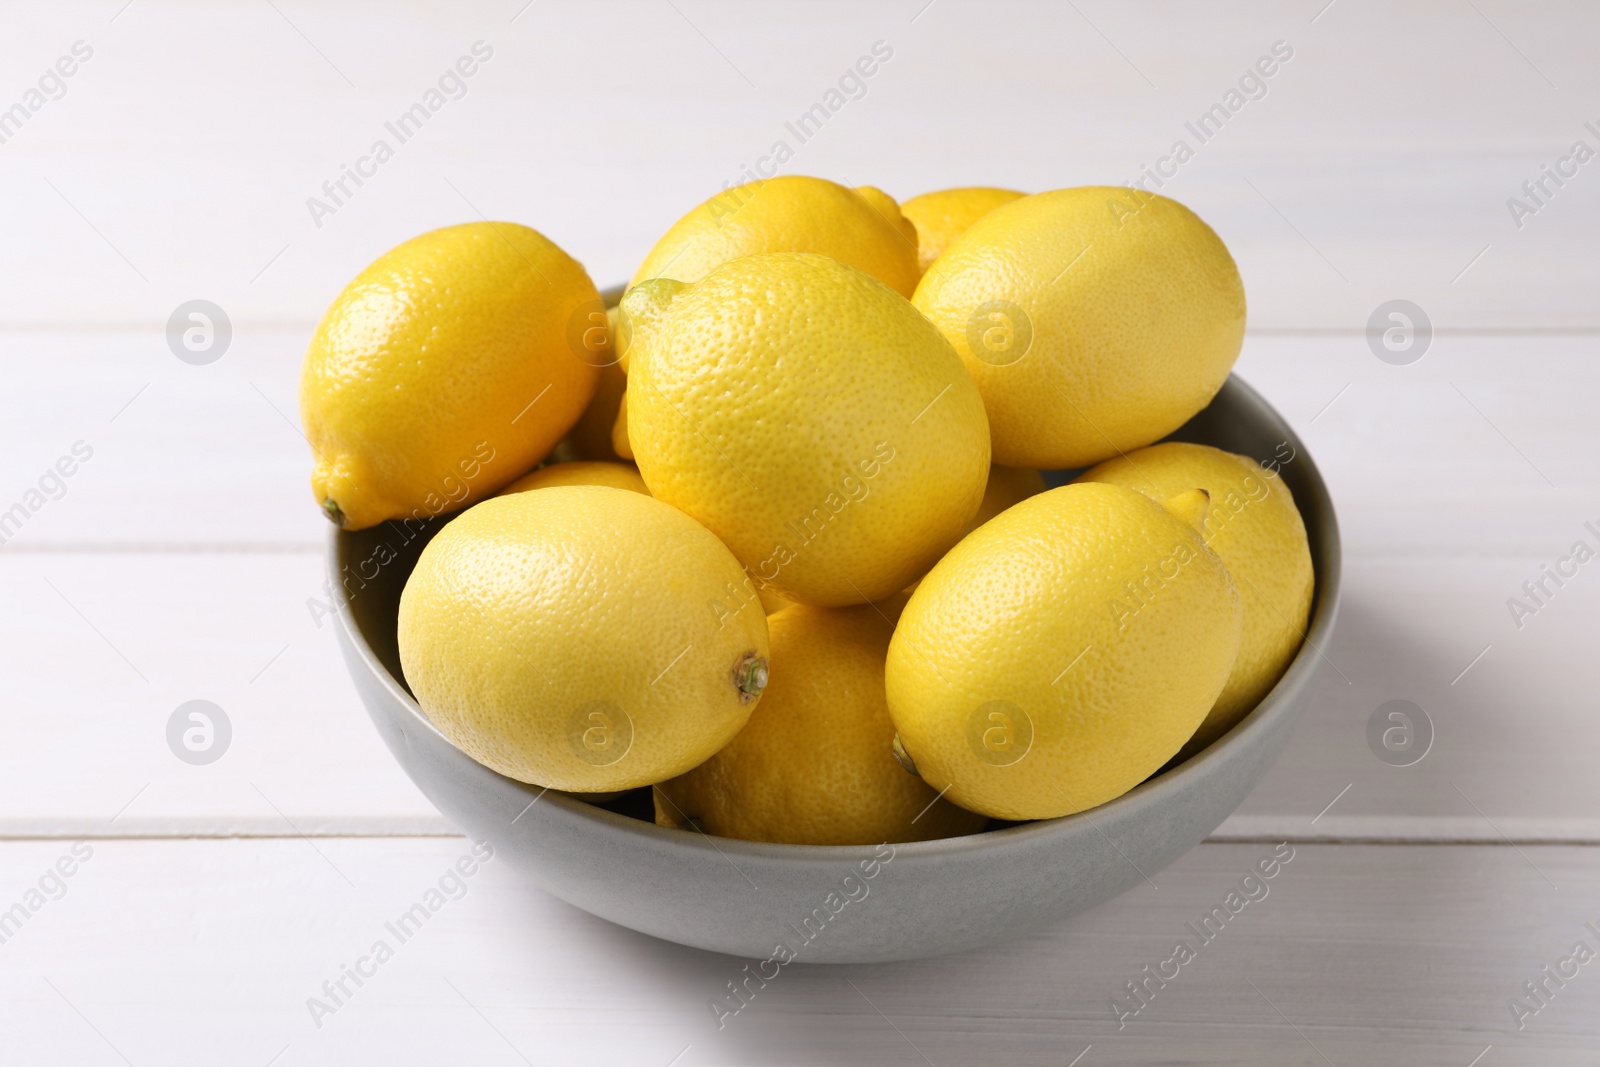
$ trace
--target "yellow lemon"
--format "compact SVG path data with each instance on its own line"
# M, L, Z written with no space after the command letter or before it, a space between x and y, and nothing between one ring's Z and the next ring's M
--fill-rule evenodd
M1045 491L1046 485L1040 472L992 465L981 503L977 512L966 526L968 532L979 527L992 518L1021 500ZM908 594L916 587L914 583L905 590Z
M980 218L996 208L1027 195L1013 190L990 187L960 187L923 194L912 198L899 205L902 214L913 223L918 237L919 263L924 272L951 243Z
M755 587L765 613L769 616L773 615L793 605L793 602L777 593L769 587Z
M579 460L610 461L620 458L613 446L612 432L626 387L626 373L619 364L614 363L600 368L594 393L587 407L564 441L563 445L570 445L570 458Z
M631 460L635 459L631 444L628 439L627 424L627 395L625 389L619 400L611 431L611 442L613 451L622 459Z
M597 367L611 355L585 348L584 317L600 307L598 293L582 266L533 229L509 223L482 222L448 227L421 235L387 252L356 277L335 300L316 329L305 358L300 385L300 413L315 459L311 483L317 501L331 519L350 530L397 518L428 518L487 497L542 459L580 416L594 391Z
M624 296L623 309L667 299L671 306L645 316L656 324L633 335L626 422L631 449L651 494L702 521L746 565L753 581L801 603L840 605L882 598L903 589L961 537L982 498L989 468L987 421L972 378L936 330L905 299L861 271L821 255L778 253L736 259L689 285L645 283Z
M1021 501L1045 491L1046 485L1040 471L1006 467L996 464L991 467L983 498L978 511L969 524L969 528L975 529Z
M1314 578L1306 531L1287 484L1249 458L1199 444L1167 442L1112 459L1081 475L1079 480L1120 484L1160 500L1195 486L1207 490L1211 502L1203 528L1206 544L1220 556L1236 583L1244 614L1240 653L1220 696L1185 750L1193 751L1210 744L1248 714L1275 684L1301 644L1312 603Z
M1222 241L1201 219L1176 201L1130 188L1085 186L1020 198L981 217L928 269L913 300L952 343L976 378L991 421L994 461L1010 466L1055 469L1085 466L1149 444L1173 431L1206 405L1222 385L1240 351L1245 323L1245 297L1237 268Z
M530 472L505 487L498 496L561 485L601 485L643 493L649 493L636 468L629 464L600 461L569 461L549 465Z
M1173 500L1171 509L1121 485L1087 483L1064 486L1022 501L970 534L926 575L904 610L889 650L885 679L889 708L903 748L924 780L963 808L1005 819L1045 819L1092 808L1124 793L1163 766L1198 729L1229 675L1241 638L1240 604L1230 576L1194 526L1204 513L1205 495L1196 490Z
M795 605L769 617L772 680L746 726L727 746L695 769L656 787L657 823L673 826L691 825L713 835L750 840L811 845L845 845L924 840L980 831L987 819L949 804L925 783L905 773L891 752L894 732L884 695L884 662L894 626L878 607L824 608Z
M913 221L902 212L901 207L895 200L882 190L872 186L861 186L854 189L903 235L910 246L920 249L919 232ZM919 273L922 266L919 262Z
M749 255L773 252L807 252L829 256L873 276L908 298L920 277L915 231L908 236L894 201L875 188L866 194L817 177L781 176L728 189L707 200L675 223L651 250L633 276L632 285L654 277L696 282L720 264Z
M635 335L646 336L655 329L676 294L684 283L669 279L654 279L634 293L633 299L628 302L632 309L631 316L621 305L611 310L614 342L620 357L620 365L626 370ZM629 460L635 459L627 435L627 396L625 388L617 403L610 431L611 448L618 457Z
M738 562L714 536L681 512L644 494L600 486L557 486L486 500L448 523L425 548L401 593L397 640L405 679L432 722L466 754L509 778L562 790L597 793L651 784L684 772L722 748L743 726L765 682L769 633L755 596L731 611L707 608L731 584L745 581Z

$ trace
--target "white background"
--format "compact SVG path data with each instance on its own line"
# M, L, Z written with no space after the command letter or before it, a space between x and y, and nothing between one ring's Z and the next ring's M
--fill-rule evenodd
M1175 4L901 2L788 5L720 2L399 4L113 1L0 10L0 108L10 107L78 40L94 54L0 150L0 511L81 440L94 454L0 551L0 909L11 905L78 839L94 854L0 951L0 1060L8 1063L822 1063L1239 1063L1591 1064L1600 1049L1600 962L1585 968L1518 1032L1506 1002L1600 922L1600 780L1596 768L1600 562L1585 567L1519 628L1506 603L1600 521L1594 454L1600 320L1600 160L1585 165L1519 226L1506 202L1600 124L1600 9L1494 1ZM793 968L721 1033L706 1007L741 962L648 940L548 899L505 863L491 863L345 1007L316 1027L305 1003L467 849L382 750L318 616L325 523L312 503L294 399L299 360L314 322L345 281L385 248L431 227L489 216L534 225L584 262L601 285L624 279L667 224L752 164L878 40L894 54L785 168L906 196L961 183L1036 189L1131 180L1280 40L1294 55L1162 191L1194 207L1229 243L1246 281L1251 324L1238 370L1297 426L1330 483L1345 534L1346 603L1314 704L1278 765L1213 840L1126 896L1037 937L957 958L861 968ZM1298 850L1270 894L1120 1032L1106 1003L1278 840ZM494 54L415 138L319 227L305 204L480 39ZM1391 698L1417 702L1437 733L1423 762L1394 769L1367 749L1366 719ZM166 748L167 716L196 697L225 708L234 738L220 762L189 767ZM166 347L167 316L195 297L226 309L234 339L218 363L191 367ZM1435 330L1422 360L1396 367L1374 357L1365 324L1381 302L1416 301Z

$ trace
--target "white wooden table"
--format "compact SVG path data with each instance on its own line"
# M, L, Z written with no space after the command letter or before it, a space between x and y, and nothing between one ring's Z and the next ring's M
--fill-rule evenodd
M0 552L0 1061L9 1064L988 1064L1237 1063L1594 1064L1600 1055L1600 963L1562 962L1580 940L1600 952L1599 561L1528 602L1522 588L1582 542L1600 549L1595 399L1600 395L1600 161L1576 163L1574 141L1600 151L1599 12L1592 5L1443 0L1395 9L1366 0L1164 6L904 0L785 6L687 0L585 6L542 0L448 6L101 0L0 11L0 121L0 506L25 505ZM387 757L350 687L319 605L324 524L309 498L294 397L300 354L317 316L343 283L382 249L424 229L484 215L534 224L611 282L627 276L659 230L785 138L795 154L784 170L878 185L899 196L966 182L1030 189L1135 179L1183 138L1196 150L1163 188L1207 217L1235 252L1251 299L1251 326L1238 370L1298 425L1336 494L1347 557L1345 608L1316 701L1280 762L1215 838L1128 895L1034 938L959 957L885 966L792 969L720 1032L707 1007L741 963L636 936L546 897L504 862L493 862L330 1014L307 1008L468 848ZM1258 859L1286 840L1296 855L1270 890L1123 1025L1110 1004ZM493 53L412 139L318 219L307 206L480 40ZM210 365L180 362L163 335L172 310L194 298L216 302L232 320L231 345ZM1435 736L1422 762L1395 768L1368 748L1367 719L1390 699L1424 708ZM1377 359L1365 334L1372 311L1393 298L1414 301L1434 326L1424 358L1401 366ZM224 758L195 767L168 750L167 719L188 699L215 701L233 727ZM894 53L803 145L786 128L880 40ZM1294 52L1204 145L1187 129L1280 40Z

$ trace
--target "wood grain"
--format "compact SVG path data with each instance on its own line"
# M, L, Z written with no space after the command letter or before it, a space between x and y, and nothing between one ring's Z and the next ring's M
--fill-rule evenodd
M786 139L795 153L785 170L878 185L901 198L944 185L985 182L1028 190L1133 180L1185 138L1196 153L1163 187L1211 220L1240 260L1258 326L1360 330L1374 306L1396 296L1419 301L1442 326L1596 326L1600 271L1585 238L1600 213L1600 182L1585 167L1518 228L1505 202L1588 133L1597 81L1587 50L1598 16L1584 4L1373 6L1239 2L1193 10L1036 2L1008 5L999 25L983 6L955 2L833 3L751 13L733 2L575 6L510 3L215 7L143 1L125 12L89 4L10 14L2 55L18 94L78 38L96 49L59 100L50 102L4 145L0 215L15 268L0 291L0 317L10 322L162 324L178 302L205 294L239 321L312 323L346 279L403 235L481 216L521 220L545 231L604 278L624 278L668 224ZM318 227L306 202L362 155L478 39L495 53L449 104ZM786 129L880 39L894 55L804 143ZM1187 129L1280 40L1294 54L1205 144Z
M7 1062L178 1064L520 1063L696 1065L853 1063L1034 1064L1094 1064L1383 1064L1464 1067L1491 1045L1481 1064L1589 1065L1600 1042L1600 962L1587 965L1518 1029L1506 1002L1581 939L1597 948L1599 873L1591 848L1554 847L1306 845L1206 944L1189 931L1274 847L1268 844L1202 845L1148 885L1032 938L953 958L861 967L789 966L719 1031L708 1003L743 973L741 960L680 948L611 926L546 896L499 858L484 865L404 944L384 926L423 898L468 846L464 839L328 841L92 842L93 856L1 947L0 994L8 1005ZM69 846L63 841L0 844L0 894L17 899ZM1197 956L1119 1028L1111 998L1133 1005L1124 986L1169 957L1180 937L1192 942ZM321 989L381 939L395 954L337 1006ZM316 1025L306 1001L314 996L336 1009Z
M445 825L401 774L373 732L346 674L321 603L321 558L308 553L0 553L0 591L13 610L0 620L0 672L12 680L16 701L4 714L12 742L0 755L0 837L92 833L144 785L150 786L107 832L138 834L285 833L285 823L261 794L307 833L441 832ZM1600 612L1600 581L1575 581L1518 631L1503 604L1525 575L1537 573L1539 556L1357 556L1347 565L1346 601L1311 708L1283 756L1223 831L1223 835L1474 840L1596 840L1600 830L1600 785L1591 771L1595 725L1589 694L1600 685L1588 644ZM181 764L166 747L165 721L181 702L198 698L214 701L230 716L236 733L227 756L204 768ZM1400 769L1381 762L1366 745L1366 721L1381 704L1396 699L1415 701L1434 722L1435 743L1421 763ZM1311 820L1348 785L1337 804L1313 824ZM1462 673L1486 645L1489 653Z
M722 0L567 5L505 1L209 5L83 1L0 12L0 114L79 40L94 53L0 150L0 513L27 500L26 521L0 544L0 935L0 1058L7 1063L574 1063L1299 1064L1590 1065L1600 1044L1600 979L1589 964L1518 1030L1507 1003L1581 938L1600 949L1600 786L1594 773L1600 573L1585 565L1518 622L1507 604L1581 540L1600 549L1593 401L1600 387L1600 161L1527 193L1580 140L1600 149L1593 5L1282 3L1246 0L1204 6L903 1L749 6ZM482 216L536 225L608 282L628 276L658 232L784 139L795 149L784 170L879 186L897 196L975 182L1029 190L1132 180L1184 138L1196 152L1160 189L1194 207L1234 251L1250 297L1250 327L1238 370L1297 426L1335 494L1346 550L1345 606L1313 704L1283 757L1214 839L1130 894L1036 937L953 959L865 968L792 968L719 1032L707 1007L741 964L629 934L542 895L525 873L491 862L320 1029L305 1004L467 850L376 740L317 612L326 526L310 503L295 398L299 359L321 310L357 270L405 236ZM1109 1003L1279 840L1298 842L1285 873L1120 1031ZM495 52L413 140L317 225L306 205L479 39ZM177 704L199 697L224 708L235 736L221 761L191 767L168 751L164 727ZM234 325L229 351L208 367L179 362L164 335L173 308L196 297L220 303ZM1365 740L1368 717L1395 699L1414 701L1433 722L1433 748L1409 768L1383 764ZM1405 367L1379 361L1365 333L1375 308L1398 297L1419 303L1435 329L1425 357ZM894 53L804 144L787 128L879 40ZM1204 145L1191 125L1280 40L1294 52ZM93 853L19 929L5 915L80 838ZM39 481L80 443L93 452L60 485Z

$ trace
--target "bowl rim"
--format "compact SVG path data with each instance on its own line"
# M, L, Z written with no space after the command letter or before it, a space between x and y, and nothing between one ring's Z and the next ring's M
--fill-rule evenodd
M1246 381L1231 373L1223 388L1237 390L1237 398L1267 420L1282 426L1311 497L1295 500L1302 515L1316 514L1318 538L1313 544L1314 593L1310 619L1299 649L1274 686L1242 720L1206 748L1176 766L1157 773L1116 798L1082 812L958 836L892 844L896 864L971 854L1076 833L1076 823L1122 822L1163 806L1229 761L1231 750L1246 748L1283 716L1296 713L1294 695L1310 682L1334 624L1341 593L1342 555L1337 517L1324 480L1294 428ZM569 815L662 847L674 844L700 848L708 846L729 857L809 863L852 863L861 856L863 845L812 845L751 841L662 826L602 808L557 790L511 779L467 757L464 762L487 777L553 804ZM407 716L407 725L459 753L460 749L435 726L400 680L392 675L360 631L340 574L342 529L330 530L327 563L336 600L336 622L355 656Z

